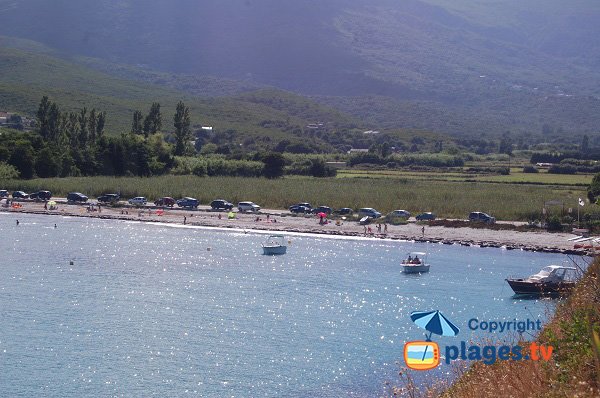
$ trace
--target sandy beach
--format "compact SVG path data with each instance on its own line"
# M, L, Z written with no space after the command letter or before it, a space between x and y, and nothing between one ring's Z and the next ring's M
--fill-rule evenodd
M370 224L370 231L355 221L340 220L339 226L335 220L321 225L317 216L292 216L288 211L267 210L257 214L235 212L235 218L229 220L226 212L213 211L206 209L195 210L146 208L140 209L129 207L101 207L100 211L89 211L87 205L70 205L58 202L58 208L54 210L45 210L44 203L28 202L21 202L22 208L0 208L2 212L15 213L26 213L141 221L171 223L220 228L233 228L245 230L268 230L273 231L348 236L355 236L424 242L440 242L446 244L459 244L467 246L494 247L504 247L509 250L514 249L582 255L589 254L586 250L576 249L569 239L576 236L570 233L551 233L543 231L525 232L510 230L496 230L480 228L433 226L424 225L413 223L402 225L388 225L386 234L383 224L379 233L376 224Z

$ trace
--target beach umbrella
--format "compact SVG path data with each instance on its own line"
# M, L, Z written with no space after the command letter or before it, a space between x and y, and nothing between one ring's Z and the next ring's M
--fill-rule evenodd
M410 316L412 321L418 326L430 332L428 337L426 334L426 341L431 341L431 337L433 333L443 336L456 336L459 332L459 328L449 321L440 311L436 310L434 311L418 311L412 312ZM427 345L423 354L423 358L424 360L427 349Z
M327 216L327 214L323 212L321 212L316 215L319 217L326 218Z

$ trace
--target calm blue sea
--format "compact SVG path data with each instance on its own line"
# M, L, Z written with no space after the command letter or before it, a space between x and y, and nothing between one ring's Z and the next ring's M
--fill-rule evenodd
M500 250L391 241L287 235L291 243L285 256L263 257L260 245L266 236L260 234L130 222L0 213L0 397L95 397L176 397L195 396L218 397L309 397L381 396L386 381L395 382L399 364L403 364L403 342L424 339L424 331L411 322L409 312L438 309L461 329L459 337L434 338L440 345L490 337L489 333L477 334L468 330L467 321L474 317L482 320L545 319L553 312L554 301L516 300L504 279L507 275L530 275L546 265L568 263L566 256ZM422 275L403 275L399 264L409 251L428 251L431 273ZM448 370L438 367L441 376Z

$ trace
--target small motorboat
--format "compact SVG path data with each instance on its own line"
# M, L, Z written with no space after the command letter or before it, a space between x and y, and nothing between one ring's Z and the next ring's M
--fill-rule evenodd
M402 261L403 273L422 273L429 272L430 264L426 263L427 253L423 252L411 252L406 259Z
M281 255L285 254L287 250L287 246L285 244L285 237L282 235L270 235L266 241L266 242L262 244L263 250L263 254L268 255Z
M555 295L568 294L575 285L576 268L556 265L551 265L545 267L536 274L532 275L525 279L519 278L507 278L506 280L515 293L519 295Z

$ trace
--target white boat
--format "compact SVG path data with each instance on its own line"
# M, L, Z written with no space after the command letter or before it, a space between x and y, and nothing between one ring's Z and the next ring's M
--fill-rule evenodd
M286 253L287 247L285 244L285 237L282 235L270 235L266 241L266 242L262 244L263 250L263 254L268 255L282 255Z
M429 272L430 264L426 263L427 253L423 252L411 252L406 259L402 261L403 273L422 273Z

